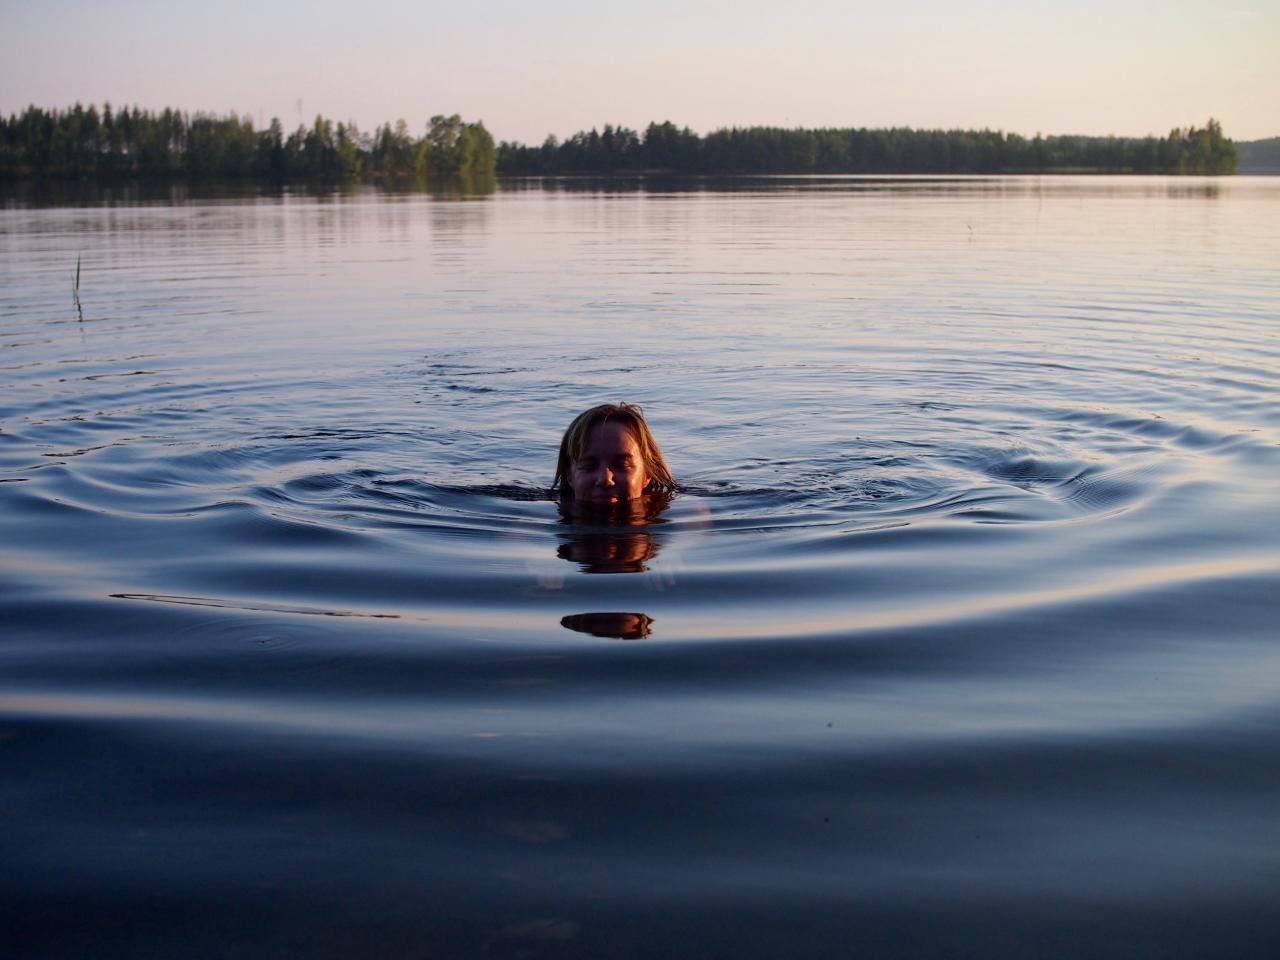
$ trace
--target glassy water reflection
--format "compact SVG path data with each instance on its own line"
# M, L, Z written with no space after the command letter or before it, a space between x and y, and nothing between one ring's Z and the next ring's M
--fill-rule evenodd
M1280 349L1276 337L1279 183L1276 179L1074 178L792 178L734 181L513 182L483 194L17 196L0 211L0 758L9 828L0 844L0 927L18 956L835 956L1272 956L1278 945L1280 652L1276 644ZM571 516L546 496L561 430L584 407L618 398L642 403L682 487L670 503L634 518ZM70 296L80 256L82 320Z

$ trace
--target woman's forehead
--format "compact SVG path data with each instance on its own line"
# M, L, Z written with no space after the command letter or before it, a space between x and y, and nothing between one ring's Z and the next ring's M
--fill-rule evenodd
M583 451L594 450L639 452L639 443L632 428L627 423L611 420L604 420L592 426L583 443Z

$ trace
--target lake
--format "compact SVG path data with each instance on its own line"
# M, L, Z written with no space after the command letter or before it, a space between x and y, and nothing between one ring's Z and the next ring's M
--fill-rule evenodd
M11 191L0 208L0 923L13 957L1276 957L1280 943L1280 178L810 178L709 181L509 181L486 193L95 191L59 199ZM565 516L548 496L560 433L581 409L615 399L641 403L682 489L666 510L629 527Z

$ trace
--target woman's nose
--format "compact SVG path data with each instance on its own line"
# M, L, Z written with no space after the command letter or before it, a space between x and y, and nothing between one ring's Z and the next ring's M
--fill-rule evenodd
M600 485L605 486L611 486L613 482L613 474L611 469L607 466L601 466L597 474L597 480Z

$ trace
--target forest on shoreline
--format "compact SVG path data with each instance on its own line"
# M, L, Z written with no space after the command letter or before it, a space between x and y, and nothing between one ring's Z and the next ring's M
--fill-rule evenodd
M996 131L843 128L789 129L770 127L724 128L702 135L668 122L650 124L642 134L622 126L580 131L562 142L550 135L540 147L495 140L481 122L466 123L457 115L432 117L420 136L413 136L404 121L379 126L372 135L322 116L286 135L278 118L259 131L248 116L161 111L76 105L64 111L34 107L0 120L0 179L101 181L142 180L364 181L421 183L439 177L660 173L695 175L774 174L974 174L1041 173L1232 174L1237 166L1237 148L1213 118L1203 127L1175 128L1165 137L1024 136Z
M265 130L256 130L249 116L185 113L169 108L156 112L125 107L114 111L108 102L100 111L93 105L54 112L31 106L23 113L0 119L0 178L86 180L254 180L267 182L407 179L421 181L437 176L493 175L496 156L494 140L481 123L465 123L458 115L433 117L420 137L411 136L405 121L380 126L373 134L364 134L353 124L337 123L318 115L310 128L303 126L286 135L279 120L274 118Z
M650 124L642 136L627 128L606 126L600 131L579 132L562 143L550 136L540 148L502 142L498 148L498 173L512 175L533 175L657 171L686 174L992 174L1041 173L1234 174L1237 157L1234 143L1224 137L1219 123L1211 118L1204 128L1176 128L1163 138L1056 136L1028 138L1000 131L841 128L797 129L762 127L720 129L703 136L670 123Z

